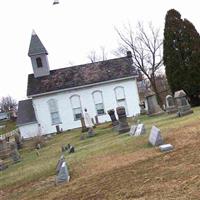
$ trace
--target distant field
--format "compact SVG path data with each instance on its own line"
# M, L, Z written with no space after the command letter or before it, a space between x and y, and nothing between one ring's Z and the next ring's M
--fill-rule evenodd
M76 130L57 135L48 141L45 147L40 150L40 157L37 156L35 150L25 149L20 151L24 161L11 166L6 170L0 173L0 199L5 200L28 200L32 199L36 200L43 199L47 200L56 199L60 200L64 199L75 200L82 199L86 200L107 199L113 200L136 199L142 200L143 199L153 200L158 199L200 199L200 107L194 109L194 114L180 118L176 118L175 115L169 115L165 114L158 117L150 117L144 116L140 117L140 121L145 124L147 132L145 135L138 137L132 137L127 134L123 134L119 135L110 128L109 123L100 125L95 129L96 133L95 137L80 141L80 130ZM71 179L69 183L54 186L55 172L55 166L61 154L61 144L74 144L76 152L70 155L65 152L65 157L69 167ZM149 132L152 125L156 125L161 131L165 143L171 143L175 148L173 152L167 153L162 153L156 148L151 147L148 143ZM129 124L133 124L133 120L129 118Z

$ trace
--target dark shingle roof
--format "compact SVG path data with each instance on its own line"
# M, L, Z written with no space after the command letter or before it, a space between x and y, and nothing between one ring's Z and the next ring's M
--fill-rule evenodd
M29 74L28 81L27 96L35 95L54 91L63 89L67 89L98 83L123 78L137 76L137 72L132 65L132 58L123 57L122 58L112 59L104 61L93 63L64 68L59 69L50 71L50 75L36 78L35 79L34 74Z
M38 34L33 33L32 35L30 44L29 49L28 55L30 56L42 54L48 54L48 53L44 46L37 35Z
M19 101L18 106L17 124L18 125L23 125L25 124L37 122L35 115L34 109L32 104L32 100L30 99L25 100Z

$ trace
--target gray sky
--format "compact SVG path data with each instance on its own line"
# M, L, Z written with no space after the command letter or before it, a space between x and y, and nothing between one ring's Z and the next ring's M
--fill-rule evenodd
M0 53L1 57L0 70L0 97L10 95L17 100L26 99L27 76L32 70L30 59L27 55L32 31L34 29L37 34L40 38L49 53L49 61L51 69L66 67L71 63L75 65L89 62L87 57L92 50L100 53L100 46L104 46L107 52L117 48L118 38L113 27L120 27L124 24L130 23L134 28L139 20L147 24L150 20L154 26L159 27L163 32L164 20L167 10L174 8L180 12L183 18L187 18L194 24L198 31L200 31L200 14L197 0L192 0L188 1L184 0L136 0L138 1L130 0L98 0L60 0L60 4L53 6L53 0L2 0L0 8L0 22L1 26L0 37ZM113 57L110 53L109 58Z

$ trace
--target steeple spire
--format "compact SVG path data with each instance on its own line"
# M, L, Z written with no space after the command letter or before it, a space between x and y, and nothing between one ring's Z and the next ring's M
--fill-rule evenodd
M28 54L29 58L30 57L35 78L49 75L50 73L49 65L47 56L48 54L47 50L46 49L33 29L30 44Z
M36 55L44 54L48 55L48 53L46 49L39 38L34 30L32 32L31 40L28 53L28 57L29 55L30 57Z

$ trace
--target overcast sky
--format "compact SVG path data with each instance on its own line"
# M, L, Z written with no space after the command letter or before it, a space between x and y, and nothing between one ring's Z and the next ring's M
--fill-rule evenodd
M183 18L187 18L194 24L198 31L200 31L200 14L197 0L150 0L97 0L60 0L60 4L52 6L53 0L2 0L0 7L0 73L0 97L10 95L17 100L26 99L27 75L32 72L32 68L30 59L27 55L32 31L34 29L49 53L48 57L51 69L66 67L73 63L73 65L82 64L89 62L87 57L92 50L100 52L100 46L104 46L107 52L117 48L118 44L118 39L114 27L120 27L124 24L130 23L134 28L139 20L147 24L150 20L154 26L159 27L163 32L165 14L169 9L173 8L179 11ZM109 58L113 57L110 53Z

